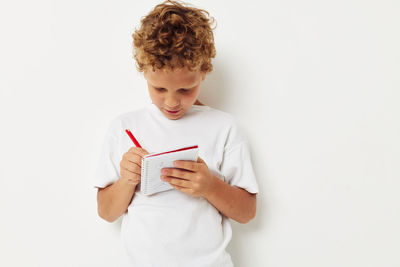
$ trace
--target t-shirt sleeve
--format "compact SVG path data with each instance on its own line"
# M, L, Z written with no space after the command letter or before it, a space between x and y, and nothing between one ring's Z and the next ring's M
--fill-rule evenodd
M119 152L119 146L118 137L115 133L117 121L113 120L110 124L106 133L96 167L94 177L94 187L100 188L104 188L118 180L120 176L120 167L121 156Z
M225 178L225 181L230 185L239 187L244 189L250 193L258 193L259 191L257 181L253 169L248 143L246 139L236 124L234 124L231 129L228 138L227 143L225 147L224 153L223 160L220 167L221 171Z

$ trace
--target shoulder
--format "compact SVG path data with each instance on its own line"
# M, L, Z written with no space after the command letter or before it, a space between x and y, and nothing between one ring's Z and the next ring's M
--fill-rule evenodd
M208 119L208 121L213 121L225 126L229 127L230 125L235 124L235 119L232 115L227 112L214 108L207 106L193 106L193 110L194 110L202 115Z
M227 112L214 108L209 107L208 112L208 116L214 121L219 129L220 133L225 140L225 150L228 150L240 144L247 142L247 140L245 136L237 119L231 114Z
M143 107L135 110L133 110L121 113L111 119L108 125L108 134L114 137L119 138L121 133L121 129L123 129L131 127L136 124L139 124L141 121L146 120L145 115L148 109L148 107Z
M114 120L119 121L122 123L126 122L127 121L133 121L143 119L143 117L148 111L149 106L144 106L146 107L143 107L133 110L122 113L115 117Z

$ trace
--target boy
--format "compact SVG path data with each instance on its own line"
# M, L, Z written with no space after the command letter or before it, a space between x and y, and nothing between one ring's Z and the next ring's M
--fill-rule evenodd
M241 133L234 120L229 114L204 105L197 99L201 84L207 73L212 71L211 58L215 57L215 50L208 12L173 1L167 1L156 6L141 22L141 27L133 34L135 54L138 70L144 73L152 103L144 108L120 115L112 121L107 132L95 179L95 185L98 189L98 212L100 217L110 222L123 215L121 234L127 253L127 266L197 266L202 267L233 266L230 256L225 250L231 238L231 228L229 218L241 223L245 223L254 218L256 211L256 197L258 187L253 171L246 139ZM174 189L147 196L140 193L141 158L149 152L159 152L195 144L199 146L199 156L197 162L187 161L175 161L175 168L164 168L159 178L173 185ZM132 147L131 141L123 129L131 129L143 148Z

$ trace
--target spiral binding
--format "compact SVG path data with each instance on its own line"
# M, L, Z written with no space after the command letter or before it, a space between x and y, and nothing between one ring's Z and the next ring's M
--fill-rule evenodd
M142 184L141 189L142 193L146 195L147 193L147 179L142 179L141 180L141 186ZM145 164L145 158L142 158L141 169L141 178L142 178L144 173L145 169L147 170L148 169L147 166L148 162L146 162L146 167Z

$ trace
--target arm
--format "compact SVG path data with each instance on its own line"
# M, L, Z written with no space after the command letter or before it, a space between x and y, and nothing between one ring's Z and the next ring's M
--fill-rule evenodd
M126 179L119 178L115 183L104 188L99 188L97 193L98 213L100 217L109 222L113 222L123 214L127 209L134 195L137 183L133 183Z
M197 162L183 161L175 161L174 166L178 168L164 168L162 172L162 180L168 182L176 189L189 195L197 197L203 197L209 201L212 205L224 215L240 223L246 223L256 216L256 194L250 194L245 190L238 187L231 186L212 174L209 170L205 162L199 157Z
M218 210L224 215L240 223L246 223L255 217L256 213L256 194L252 194L241 188L230 185L213 175L213 184L212 188L204 197Z
M124 154L120 163L120 178L115 183L104 188L99 188L97 195L98 211L99 216L109 222L113 222L118 218L126 211L134 196L136 187L140 183L141 173L141 160L144 155L148 154L148 152L142 148L132 147Z

